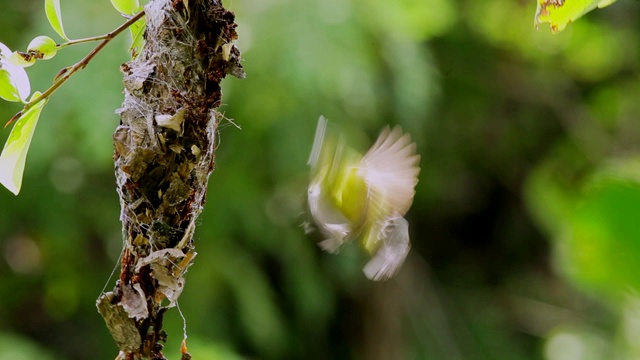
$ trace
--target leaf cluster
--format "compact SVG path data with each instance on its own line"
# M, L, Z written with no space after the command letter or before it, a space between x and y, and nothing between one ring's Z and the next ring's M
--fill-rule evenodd
M129 20L121 27L105 35L88 38L72 40L66 34L63 26L60 0L45 0L45 12L50 25L57 34L65 41L61 43L57 43L51 38L47 36L37 36L29 44L25 52L17 51L12 51L5 45L0 42L0 98L12 102L20 102L24 103L24 108L9 120L4 127L16 122L0 155L0 183L16 195L20 192L27 154L41 111L51 95L73 75L79 70L83 69L100 49L124 28L129 28L132 39L131 52L134 57L139 53L141 48L144 44L143 34L145 25L145 21L141 16L143 9L138 0L111 0L113 7ZM72 66L66 67L60 70L53 80L53 85L43 93L37 92L30 97L31 85L25 68L31 66L38 60L47 60L53 58L59 50L66 47L92 41L102 41L99 45L81 61Z

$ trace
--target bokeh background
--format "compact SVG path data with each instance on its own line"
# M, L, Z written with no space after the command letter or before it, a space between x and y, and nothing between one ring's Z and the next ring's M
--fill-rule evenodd
M198 254L179 303L187 323L188 345L194 359L543 359L548 360L609 359L640 359L640 136L640 84L639 79L640 2L622 0L608 8L592 12L555 36L546 27L534 29L535 0L230 0L224 3L236 13L247 79L225 79L223 112L236 123L222 123L216 171L212 174L206 207L194 238ZM114 112L122 102L120 64L127 60L127 36L110 44L90 65L56 93L44 110L29 154L22 193L17 197L0 188L0 360L113 359L117 350L94 306L105 285L110 290L122 243L113 171L111 134L119 122ZM422 170L414 204L409 214L413 249L397 278L386 283L371 283L360 273L366 259L355 245L335 256L324 253L315 245L319 234L304 234L304 199L308 177L306 162L318 116L323 114L365 148L386 124L400 124L418 144ZM0 1L0 40L12 49L22 49L37 35L55 36L45 18L42 1ZM77 39L110 31L123 21L107 1L61 0L66 34ZM34 89L44 90L58 70L82 58L91 48L91 44L63 50L57 57L28 69ZM184 324L176 308L166 314L167 356L177 360ZM15 104L1 103L0 119L8 119L20 108ZM10 131L0 131L2 144Z

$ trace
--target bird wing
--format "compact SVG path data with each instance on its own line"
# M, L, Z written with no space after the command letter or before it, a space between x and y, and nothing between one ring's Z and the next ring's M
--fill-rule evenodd
M307 164L313 169L315 168L318 161L321 155L322 146L324 141L325 133L327 125L327 120L324 116L320 116L317 126L311 153Z
M319 246L324 250L335 254L351 230L348 220L338 211L332 206L326 195L322 193L322 188L319 181L312 181L308 191L308 204L310 213L323 235L329 238L319 243Z
M420 157L416 152L416 144L411 142L409 133L403 134L401 128L395 127L392 131L388 127L383 130L374 144L361 160L360 172L369 186L370 194L374 201L379 201L378 206L389 210L380 209L384 212L389 214L398 213L401 217L407 212L412 203L420 169L419 165Z

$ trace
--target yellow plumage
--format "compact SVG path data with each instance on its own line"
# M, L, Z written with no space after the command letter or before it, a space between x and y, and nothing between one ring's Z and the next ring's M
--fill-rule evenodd
M416 147L408 134L403 134L399 126L393 129L385 128L369 151L364 156L347 147L343 140L326 133L327 122L324 117L320 117L312 151L309 161L312 171L312 176L308 193L308 202L311 215L323 234L328 238L320 243L321 248L331 252L336 252L344 241L360 238L363 246L373 257L363 270L369 279L382 280L393 276L405 259L410 247L407 222L403 217L410 207L412 203L420 169L418 165L420 157L416 153Z

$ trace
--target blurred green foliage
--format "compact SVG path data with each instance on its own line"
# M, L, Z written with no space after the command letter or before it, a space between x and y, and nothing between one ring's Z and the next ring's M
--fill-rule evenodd
M638 297L640 253L640 192L638 164L640 97L637 44L640 40L640 3L621 2L583 17L556 36L533 27L535 0L413 0L391 1L357 0L233 0L225 4L236 12L247 79L225 79L222 111L243 129L222 123L216 170L211 177L207 203L194 239L198 253L179 303L187 322L188 346L195 359L564 359L640 359L640 301ZM122 243L113 175L111 134L119 122L115 112L122 100L119 64L128 59L126 35L112 44L51 99L40 120L27 161L24 184L19 197L0 191L0 359L114 359L117 350L93 304L118 260ZM319 234L305 235L302 227L307 174L306 161L320 113L352 133L365 147L385 124L399 124L417 140L423 168L413 208L408 214L414 248L398 278L386 283L369 283L360 272L365 260L353 246L332 257L316 247ZM22 48L36 35L52 35L40 1L0 1L0 40L12 48ZM68 0L61 3L66 33L73 38L106 33L123 21L107 1L84 2ZM33 89L45 89L59 69L79 60L91 46L66 49L48 62L29 68ZM167 313L167 355L177 359L183 324L177 310ZM9 119L19 108L2 103L0 118ZM3 144L9 131L0 132Z

